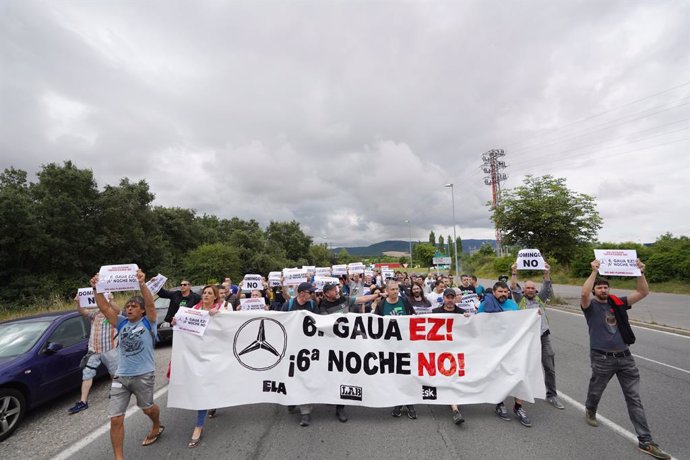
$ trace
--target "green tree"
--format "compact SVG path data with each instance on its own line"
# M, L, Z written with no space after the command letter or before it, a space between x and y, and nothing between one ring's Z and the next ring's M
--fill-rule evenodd
M203 244L187 253L183 262L183 268L187 277L194 283L205 284L211 282L218 282L222 277L229 276L234 280L241 279L245 273L241 270L240 258L237 250L232 246L221 243L216 243L212 244Z
M349 253L346 248L341 248L337 256L337 260L339 264L343 264L351 262L351 257Z
M435 246L436 244L436 238L435 233L431 230L429 236L429 242L430 244Z
M316 266L323 267L332 265L331 254L326 244L314 244L310 246L309 254L310 252L310 262Z
M437 248L438 246L438 250L443 254L447 254L445 245L445 241L443 236L442 234L439 238Z
M294 220L290 222L275 222L271 221L266 231L266 236L267 240L276 244L284 250L288 260L295 264L301 261L308 263L309 249L312 243L312 238L303 232L298 222Z
M423 267L430 267L433 263L433 258L436 252L436 246L430 243L418 243L413 246L413 259L415 264L419 264Z
M570 191L565 184L565 179L547 175L542 177L527 176L524 180L524 185L502 192L499 202L496 207L492 207L492 219L504 236L502 241L506 244L539 249L546 256L552 257L561 263L568 264L576 254L578 247L596 239L597 233L603 223L596 209L594 199L588 195Z

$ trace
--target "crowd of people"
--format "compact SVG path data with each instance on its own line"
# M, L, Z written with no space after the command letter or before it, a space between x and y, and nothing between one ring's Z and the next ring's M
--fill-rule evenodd
M364 275L355 273L332 279L316 289L313 276L295 286L279 285L273 286L264 278L262 289L244 290L227 278L219 285L205 285L199 294L193 293L189 280L182 280L179 290L159 290L158 296L171 300L164 320L175 325L175 315L181 307L207 310L211 316L241 310L243 298L263 298L266 310L289 312L303 310L316 314L356 313L381 315L456 314L467 316L537 308L540 314L541 354L547 402L561 411L565 408L556 391L555 359L545 307L553 292L548 264L544 271L541 289L531 279L518 284L517 268L514 264L510 278L502 277L490 287L484 288L473 275L462 274L457 285L449 276L429 272L426 276L397 272L386 280L378 270ZM156 332L156 314L153 295L144 282L145 276L140 270L137 274L142 295L129 298L122 311L104 294L96 293L97 313L79 309L92 320L89 354L85 361L81 399L68 413L74 414L88 408L88 392L97 366L103 361L113 378L108 411L111 422L111 440L116 459L123 458L124 414L132 394L137 398L137 404L150 419L153 425L141 444L145 446L155 443L166 429L160 422L160 410L153 398L155 376L154 351ZM593 427L599 426L596 414L599 401L610 379L616 375L620 381L631 419L639 440L639 449L659 459L671 458L653 442L639 395L639 373L628 347L635 340L625 311L649 293L642 262L637 261L642 273L633 294L619 298L609 293L608 281L597 277L599 261L592 263L592 273L582 287L581 304L589 329L592 373L587 394L585 422ZM216 409L197 410L196 421L188 447L195 448L201 441L205 420L215 415ZM531 428L532 422L520 399L513 398L512 413L523 426ZM311 424L312 404L287 407L290 413L300 411L300 425L306 427ZM391 416L417 419L417 413L413 405L393 407ZM511 417L504 403L500 401L493 410L499 419L509 421ZM458 405L451 405L452 422L460 426L465 420ZM348 422L345 405L336 405L335 414L339 421ZM99 278L97 274L91 281L94 291Z

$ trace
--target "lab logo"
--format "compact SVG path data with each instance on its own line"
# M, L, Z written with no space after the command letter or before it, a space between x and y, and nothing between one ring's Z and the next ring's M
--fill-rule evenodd
M432 386L422 386L422 399L425 400L436 400L437 398L437 388Z
M358 401L362 401L362 388L357 386L345 385L340 385L340 399L353 400Z
M279 322L270 318L255 318L246 322L239 328L234 337L233 352L238 361L243 367L255 371L265 371L273 368L284 358L287 346L287 335L284 326Z

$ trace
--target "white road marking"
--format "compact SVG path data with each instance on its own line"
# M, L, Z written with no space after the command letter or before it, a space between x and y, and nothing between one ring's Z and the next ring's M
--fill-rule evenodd
M633 442L637 445L639 441L636 435L617 424L599 413L597 413L597 419L601 425L604 425L625 438ZM559 391L558 393L558 397L576 408L584 414L586 409L584 405L575 400L569 396ZM671 456L672 459L677 459L673 456Z
M649 361L653 363L671 368L685 373L690 374L689 370L684 369L674 366L661 362L648 358L635 354L633 354L634 357Z
M74 456L82 449L94 441L99 437L109 432L110 428L110 423L108 422L101 426L54 457L52 460L66 460ZM168 384L154 393L154 401L158 399L168 392ZM125 414L125 419L126 419L136 412L140 410L135 404L127 410Z
M671 332L654 329L647 327L636 325L631 325L632 327L642 329L648 331L665 334L690 340L690 336L688 336ZM549 308L547 313L554 312L559 312L563 313L582 317L583 313L569 311L557 308Z

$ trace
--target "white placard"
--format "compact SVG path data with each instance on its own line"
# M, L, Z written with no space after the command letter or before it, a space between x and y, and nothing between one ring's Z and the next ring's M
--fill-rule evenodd
M433 309L432 305L428 307L422 306L413 306L416 315L431 314Z
M288 271L284 271L284 284L287 286L292 286L297 285L303 282L307 282L308 275L306 270L297 269L293 269Z
M78 299L80 307L85 308L90 308L97 307L97 304L95 298L94 290L91 286L87 288L79 288L77 294Z
M168 395L168 407L192 410L260 403L276 403L284 405L315 404L341 404L376 407L412 404L433 404L438 405L496 403L510 396L533 402L535 398L545 398L545 386L541 363L540 317L537 309L468 316L453 314L386 317L350 313L343 315L314 315L303 310L290 312L244 312L240 314L215 315L202 338L182 334L176 336L172 354L172 372ZM362 338L361 331L368 331L367 339ZM208 350L228 350L224 354ZM331 382L316 386L314 382ZM370 331L382 331L374 335Z
M106 265L101 267L99 271L99 281L96 286L97 293L109 292L134 291L139 289L139 284L136 275L139 268L136 264L124 264L120 265Z
M265 299L262 297L258 298L244 298L240 299L241 310L244 311L261 310L265 310Z
M246 274L243 279L241 286L241 290L244 291L259 290L263 290L263 284L261 275L251 274Z
M273 271L275 272L270 272L268 278L269 286L272 287L276 287L281 285L282 272L281 274L281 272Z
M302 266L302 269L307 271L309 273L314 273L316 268L315 266Z
M210 314L207 310L195 309L184 307L180 307L175 316L176 323L173 327L173 331L179 331L184 332L198 336L203 336L209 323Z
M476 311L480 304L480 299L476 293L470 293L462 295L461 300L458 305L458 306L464 310L471 311Z
M315 277L314 283L316 291L322 291L323 287L326 283L330 283L334 284L339 285L339 279L334 277Z
M518 270L545 270L545 261L538 249L523 249L518 252L516 263Z
M365 267L363 263L359 262L360 263L352 263L348 264L348 273L351 274L363 274L365 269Z
M167 277L159 273L148 281L146 284L149 289L153 294L157 294L167 281Z
M641 272L637 265L637 257L636 250L605 249L601 250L594 249L595 257L600 262L599 273L605 276L629 276L633 277L640 276Z
M390 269L383 269L382 267L381 272L382 278L384 282L388 279L395 279L395 274L394 270Z
M337 276L343 275L347 275L347 266L346 264L342 264L340 265L333 265L332 268L332 275Z
M370 269L365 269L364 274L364 276L369 276L373 277L374 275L374 271Z
M331 268L329 267L319 267L315 268L315 276L318 277L330 277L331 275Z

